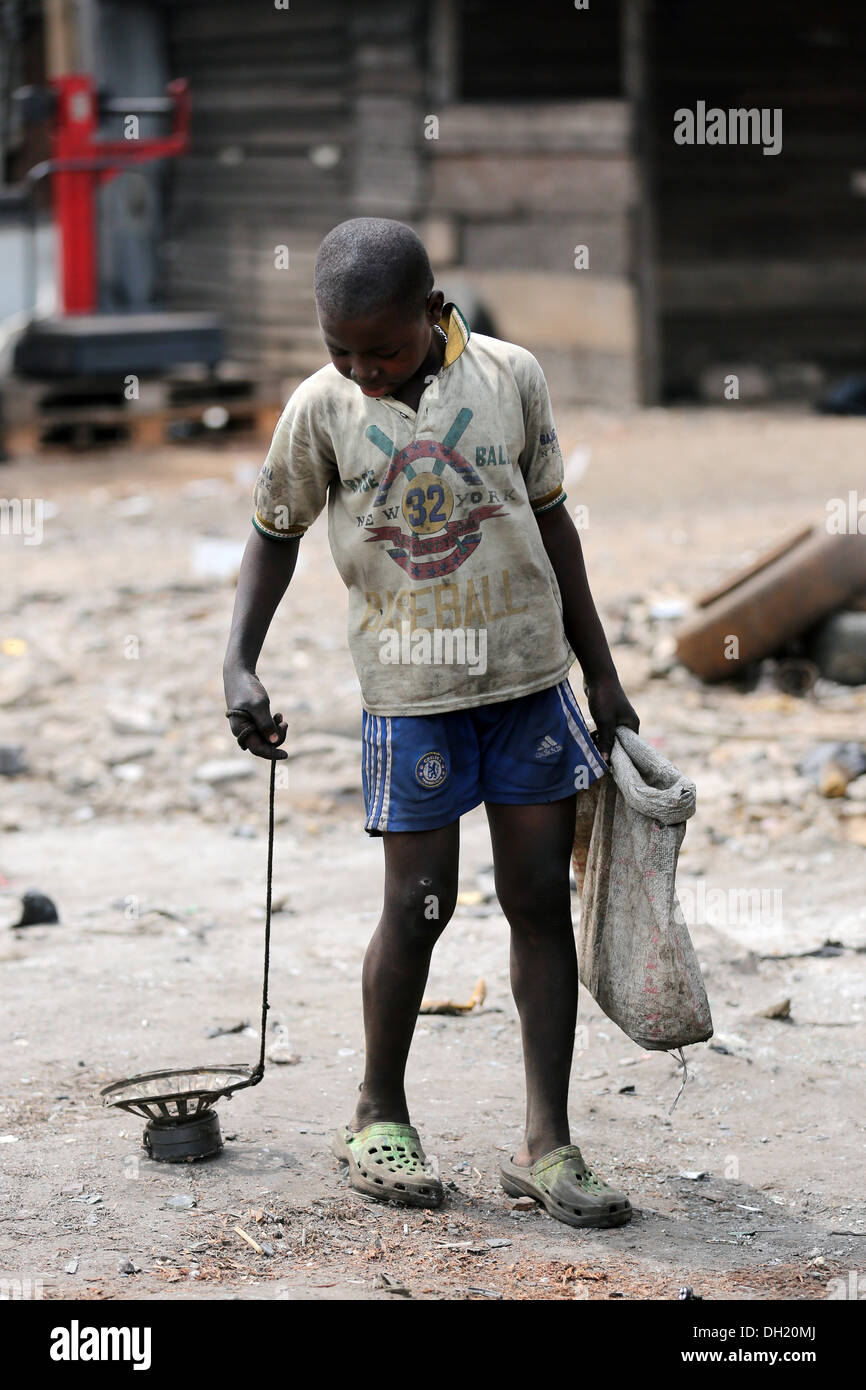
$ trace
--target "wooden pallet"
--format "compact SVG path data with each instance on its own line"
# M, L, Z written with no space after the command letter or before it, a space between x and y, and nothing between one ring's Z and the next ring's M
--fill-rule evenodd
M137 448L148 448L188 438L219 438L228 433L245 433L269 439L282 409L283 392L273 377L262 382L226 363L215 374L204 369L177 369L164 378L141 380L138 399L126 400L122 386L89 380L65 382L37 382L11 378L2 382L2 438L9 456L28 455L50 447L83 448L121 441ZM225 424L214 429L204 423L207 412L216 407L225 412Z
M242 433L263 439L271 437L281 410L280 403L269 405L247 405L228 408L229 419L225 427L213 430L205 428L198 433L202 412L181 407L149 414L109 408L48 416L38 423L14 425L3 433L5 446L10 457L27 456L52 448L65 449L82 449L121 442L136 448L151 448L184 441L182 436L170 434L170 426L181 422L197 431L187 436L191 441L224 438L227 433Z

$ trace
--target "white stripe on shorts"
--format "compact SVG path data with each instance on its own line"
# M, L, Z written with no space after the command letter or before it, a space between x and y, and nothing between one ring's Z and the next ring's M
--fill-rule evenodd
M391 717L386 717L385 781L381 814L377 828L381 830L387 829L389 816L392 756L392 736Z
M567 681L557 686L557 690L570 732L583 753L586 761L591 770L597 775L602 775L606 770L590 738L584 734L580 726L576 721L572 710L569 706L565 691L574 703L582 723L583 721L572 690Z
M375 820L383 771L382 734L381 717L376 716L375 720L376 732L375 750L376 754L376 769L375 786L372 801L374 824Z

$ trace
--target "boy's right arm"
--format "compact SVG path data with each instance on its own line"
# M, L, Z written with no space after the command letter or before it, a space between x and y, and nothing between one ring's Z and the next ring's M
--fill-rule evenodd
M255 732L244 737L246 751L270 760L287 758L287 754L275 751L286 739L287 727L280 714L271 715L268 695L256 674L256 666L269 626L293 574L297 558L299 538L271 539L253 527L240 567L233 616L223 667L226 709L240 709L249 713L249 719L237 714L230 719L232 733L237 737L248 723L255 724Z

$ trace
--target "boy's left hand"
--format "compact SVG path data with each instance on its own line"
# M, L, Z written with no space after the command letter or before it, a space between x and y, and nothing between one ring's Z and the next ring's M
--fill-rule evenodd
M639 733L640 720L629 701L616 674L583 682L590 712L596 724L594 740L605 763L609 763L617 727L624 725Z

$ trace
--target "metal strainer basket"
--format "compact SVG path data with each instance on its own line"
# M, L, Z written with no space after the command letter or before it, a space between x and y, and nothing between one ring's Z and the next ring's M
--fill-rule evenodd
M182 1162L213 1156L224 1147L214 1104L221 1098L230 1098L236 1091L258 1084L264 1076L268 995L274 825L274 796L276 763L273 759L270 776L267 879L264 966L259 1059L255 1065L248 1063L166 1069L140 1074L113 1082L102 1089L103 1105L122 1109L148 1120L142 1142L151 1157L159 1161Z

